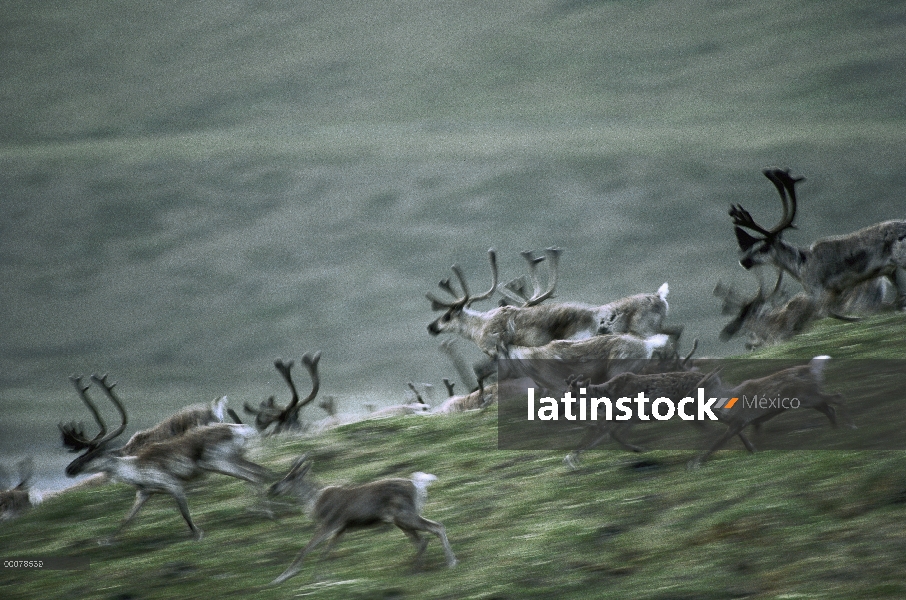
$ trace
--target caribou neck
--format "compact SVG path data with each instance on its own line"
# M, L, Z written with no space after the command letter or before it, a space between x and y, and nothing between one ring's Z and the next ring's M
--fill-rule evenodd
M112 477L118 476L118 472L120 465L120 458L115 451L104 449L95 449L84 454L78 457L67 466L66 471L67 476L72 477L85 474L89 474L104 473Z
M463 308L458 317L452 323L453 325L449 331L454 332L467 338L480 346L483 338L483 329L490 320L491 316L496 313L498 309L494 309L487 312L482 312L469 308Z
M774 241L772 248L772 260L777 267L787 272L799 281L803 279L803 272L809 257L809 251L779 239Z

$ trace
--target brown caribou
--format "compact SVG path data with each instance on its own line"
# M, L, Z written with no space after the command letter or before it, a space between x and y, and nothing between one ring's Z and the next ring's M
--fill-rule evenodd
M807 247L799 247L784 241L781 234L788 229L795 228L794 222L797 210L796 185L804 177L791 177L789 169L771 168L763 169L763 174L773 183L779 193L783 209L779 222L769 230L760 226L741 205L732 205L729 211L741 253L739 264L747 270L757 265L770 264L790 274L802 284L807 295L829 309L830 314L839 314L840 296L863 282L880 277L887 277L898 289L897 305L899 309L906 309L906 235L906 220L891 220L868 226L849 234L819 239ZM745 230L754 232L761 237L751 235Z

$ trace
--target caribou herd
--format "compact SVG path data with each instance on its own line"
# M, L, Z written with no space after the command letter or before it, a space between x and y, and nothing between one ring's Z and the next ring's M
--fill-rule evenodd
M457 396L450 380L444 380L449 398L433 408L410 381L415 401L374 411L365 418L399 415L427 415L485 409L504 397L511 380L494 378L501 360L559 365L581 361L588 369L564 379L562 369L525 371L543 389L558 387L579 393L618 396L637 389L667 396L687 395L698 387L738 396L750 389L801 398L805 407L820 411L836 426L843 400L822 390L827 356L756 379L725 385L720 372L702 372L689 357L680 357L681 327L667 324L669 285L598 305L551 301L558 281L561 251L550 247L541 255L524 251L528 274L500 284L496 251L488 250L492 282L484 292L473 295L460 266L451 267L456 280L445 279L438 284L448 298L426 294L433 310L441 313L426 328L432 336L449 336L441 348L451 356L467 391ZM71 377L72 384L97 425L97 433L90 437L81 423L60 424L63 445L79 454L65 469L67 477L96 473L135 487L135 503L106 544L116 539L153 494L171 496L195 540L204 535L190 515L185 484L212 472L249 482L259 493L258 501L266 507L274 495L290 494L306 505L316 526L314 536L273 584L278 584L298 573L305 555L325 540L329 549L346 530L386 523L398 526L414 543L418 562L428 542L421 532L438 537L450 568L457 562L442 523L421 517L428 485L437 477L419 471L408 478L383 479L352 486L321 486L310 479L312 461L303 455L282 478L245 457L248 449L265 435L316 432L345 422L337 417L333 397L320 400L328 416L320 424L303 421L299 411L317 398L321 384L318 370L320 352L302 356L312 390L301 400L292 375L293 361L273 363L290 390L291 400L283 406L273 396L256 407L246 403L243 410L253 421L247 425L222 397L208 404L189 406L147 430L136 432L123 446L114 444L128 426L127 409L107 376ZM714 293L723 300L723 313L733 317L721 333L722 340L745 334L749 348L789 339L822 317L856 320L853 314L906 309L906 221L888 221L798 248L782 239L784 231L793 228L797 210L796 185L803 180L785 169L771 168L762 171L780 195L782 214L776 226L761 227L740 204L729 208L743 269L775 269L777 280L769 293L760 282L758 294L750 298L719 282ZM755 449L744 430L781 414L784 410L752 408L720 415L724 430L689 465L697 466L736 436L751 453ZM585 439L565 460L574 469L582 452L609 438L631 451L642 451L627 438L635 421L601 422L589 428ZM0 492L0 519L16 517L29 507L30 464L22 463L17 483ZM450 333L475 344L485 358L471 369L450 345ZM119 423L110 431L88 392L94 384L119 415ZM784 274L801 283L802 291L789 296L781 286ZM496 298L498 305L482 310L476 305ZM541 263L545 263L546 282L542 283Z

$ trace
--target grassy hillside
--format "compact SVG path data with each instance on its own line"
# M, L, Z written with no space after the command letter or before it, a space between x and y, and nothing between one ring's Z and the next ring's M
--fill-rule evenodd
M670 283L671 324L685 325L684 345L700 337L700 355L724 356L741 347L718 343L719 303L710 293L718 280L755 288L737 264L727 207L740 201L767 225L778 215L778 201L759 168L785 164L804 175L797 226L785 239L800 244L903 215L906 126L906 6L903 2L546 0L431 3L403 0L374 7L347 0L204 0L168 4L8 0L0 11L0 281L0 464L33 454L42 484L63 471L56 422L88 417L66 378L71 373L110 372L130 410L130 428L147 426L180 406L228 394L234 407L286 392L271 361L322 349L322 394L336 394L341 411L401 401L408 380L438 384L452 369L424 328L434 315L424 297L457 261L478 290L487 282L486 248L499 249L502 279L524 273L519 250L563 247L559 299L600 303ZM255 503L247 486L212 477L190 493L190 507L208 536L192 544L168 499L154 499L117 546L96 546L131 506L132 491L118 484L53 498L20 521L0 524L0 554L87 554L91 572L0 573L0 597L112 598L318 595L339 598L641 597L659 599L753 597L903 597L901 453L824 452L723 454L697 473L684 470L690 453L654 452L641 458L610 450L588 455L581 470L568 472L555 452L498 452L494 412L440 419L395 419L346 427L316 440L266 439L257 458L277 471L308 450L323 481L357 481L420 470L437 473L425 514L445 522L462 566L447 572L432 541L425 572L409 575L410 544L398 531L351 534L312 579L313 565L278 590L263 589L312 533L307 519L290 511L274 523L246 510ZM810 334L758 356L906 357L901 317L891 315L851 326L823 322Z
M324 482L353 482L423 470L439 475L423 514L445 524L460 565L446 570L437 540L430 542L423 571L410 573L413 548L398 530L372 530L348 534L326 560L316 551L300 575L273 590L264 586L285 567L314 531L309 521L294 508L281 509L275 522L254 513L255 497L246 485L213 476L190 491L189 506L206 536L194 543L169 499L154 498L114 546L99 546L95 541L109 534L131 505L132 489L118 483L74 492L50 499L22 519L0 525L0 556L89 556L91 571L25 572L0 571L0 594L5 598L200 598L316 596L326 598L639 598L659 600L745 598L902 598L906 592L906 539L902 536L906 510L906 471L902 469L903 452L798 451L722 452L695 472L685 469L691 452L650 452L640 456L613 450L589 452L576 472L565 468L558 452L508 452L496 450L495 410L435 418L404 417L349 425L315 439L274 438L263 441L257 458L275 470L283 470L303 451L315 457L314 473ZM826 322L792 342L760 353L773 358L809 358L820 352L849 358L902 356L906 347L906 322L900 314L849 324Z
M719 302L710 294L718 280L754 289L751 278L738 267L727 207L741 201L760 222L771 224L779 211L775 192L758 170L769 164L787 165L804 175L797 226L785 238L801 243L903 215L906 64L906 6L902 2L788 1L726 2L549 0L430 3L402 0L376 8L345 0L302 3L292 0L175 2L162 11L140 2L7 1L0 13L0 269L0 410L0 463L35 453L40 476L60 472L55 424L84 410L65 379L72 373L109 372L120 384L135 426L154 422L179 406L228 394L234 406L285 392L271 361L321 349L324 392L336 395L342 411L399 402L409 380L438 384L452 369L424 328L434 315L424 297L457 261L477 288L487 280L486 248L496 246L506 280L525 272L518 251L556 245L564 248L558 298L598 304L670 283L670 321L685 326L685 343L700 338L699 356L725 356L742 345L719 343Z

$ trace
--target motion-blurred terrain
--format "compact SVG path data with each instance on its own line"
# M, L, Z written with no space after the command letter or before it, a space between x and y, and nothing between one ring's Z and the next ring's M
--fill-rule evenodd
M66 379L70 373L111 372L137 429L184 404L228 394L234 407L285 392L271 361L321 349L324 393L337 394L341 410L357 410L363 402L399 403L410 380L439 384L453 372L424 327L434 317L424 296L458 261L477 290L488 281L485 250L498 248L503 278L525 272L517 251L556 245L564 249L558 298L598 303L670 283L671 322L685 325L684 344L699 336L701 356L722 356L742 349L716 340L723 321L711 292L718 279L755 287L737 265L727 206L742 201L762 223L780 216L776 194L758 170L769 164L786 165L809 179L801 185L799 230L786 238L801 243L904 215L906 111L906 7L900 2L638 2L565 0L512 3L400 2L367 7L358 2L192 2L161 8L140 3L5 2L0 18L0 307L0 459L36 453L38 474L59 473L65 460L57 439L56 422L88 417Z

